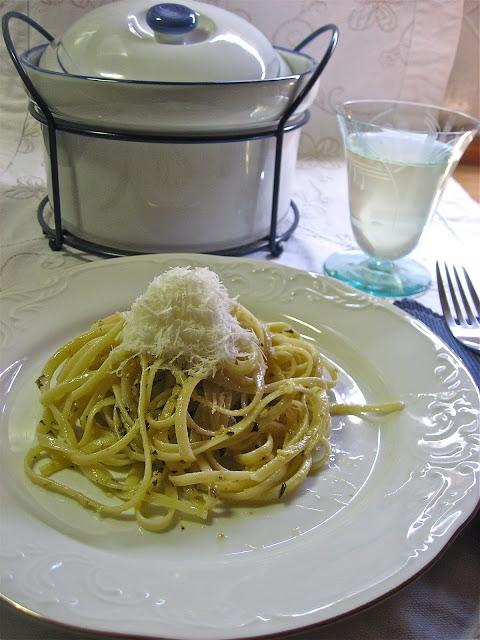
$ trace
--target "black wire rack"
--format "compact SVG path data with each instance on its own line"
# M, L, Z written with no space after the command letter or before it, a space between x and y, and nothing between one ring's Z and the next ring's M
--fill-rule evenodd
M330 32L330 40L324 54L301 91L288 106L276 124L248 133L219 134L215 133L201 135L186 133L179 135L152 133L125 132L106 127L94 127L55 117L47 104L30 79L15 48L10 32L10 20L16 19L24 22L38 32L50 43L55 38L33 19L19 12L12 11L5 14L2 19L2 31L7 50L31 100L29 107L30 114L48 129L48 147L50 162L52 203L47 195L39 204L37 210L38 221L51 249L56 252L67 246L85 252L107 258L141 254L146 252L124 250L87 241L65 229L62 222L57 142L57 131L84 136L128 142L191 144L243 142L263 138L275 138L275 148L272 202L269 234L259 240L248 244L212 253L221 255L242 256L260 250L269 251L272 257L280 256L284 243L289 239L298 225L300 213L294 201L290 201L290 209L293 215L293 220L285 231L278 233L278 210L281 174L281 168L284 134L304 126L310 117L309 110L304 111L300 117L292 118L294 113L305 99L325 68L332 55L338 41L338 28L332 24L324 25L313 32L292 50L298 52L323 33ZM46 220L47 204L53 213L53 228Z

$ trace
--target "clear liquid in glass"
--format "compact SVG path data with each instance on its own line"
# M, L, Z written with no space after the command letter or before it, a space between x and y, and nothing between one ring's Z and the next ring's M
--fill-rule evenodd
M450 148L427 134L408 132L381 132L350 133L346 141L346 157L348 166L350 207L352 228L359 246L370 256L379 260L395 260L408 254L414 249L430 216L438 202L450 171Z

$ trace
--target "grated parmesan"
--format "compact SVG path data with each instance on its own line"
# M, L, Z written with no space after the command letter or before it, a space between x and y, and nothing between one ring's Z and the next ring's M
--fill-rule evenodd
M233 360L248 348L256 338L252 332L242 328L238 321L231 313L234 303L217 274L207 268L175 267L156 277L147 288L146 292L137 299L126 313L122 339L123 347L134 353L149 353L159 358L167 365L176 365L189 375L205 377L214 373L220 363Z

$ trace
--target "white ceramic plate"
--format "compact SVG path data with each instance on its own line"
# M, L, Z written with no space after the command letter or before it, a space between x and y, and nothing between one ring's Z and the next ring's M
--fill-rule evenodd
M393 591L426 568L474 512L478 498L479 394L468 372L442 342L420 324L387 303L352 290L330 279L264 262L189 255L165 255L98 262L53 276L43 287L30 291L7 292L1 300L3 353L1 381L0 484L2 507L0 556L3 598L48 620L92 631L152 637L195 639L241 638L286 632L323 622L357 609ZM219 517L206 526L187 522L164 534L141 533L134 523L100 518L63 498L31 485L22 472L22 459L34 436L38 399L34 382L46 358L54 349L98 318L128 306L153 277L170 265L211 265L240 301L265 320L286 318L338 365L342 373L337 395L345 400L379 402L399 398L407 404L404 412L377 419L335 418L331 437L332 455L328 465L304 485L288 502L270 507L246 509Z

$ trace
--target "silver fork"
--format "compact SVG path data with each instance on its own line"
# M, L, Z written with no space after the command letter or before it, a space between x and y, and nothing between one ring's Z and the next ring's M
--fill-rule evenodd
M445 320L453 336L460 342L472 350L480 352L480 301L467 271L462 266L463 277L458 273L457 269L453 267L454 278L446 263L440 264L437 260L436 267L436 272L439 296Z

